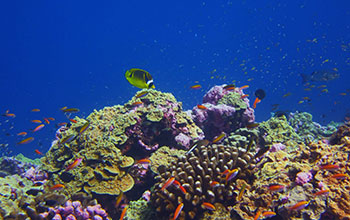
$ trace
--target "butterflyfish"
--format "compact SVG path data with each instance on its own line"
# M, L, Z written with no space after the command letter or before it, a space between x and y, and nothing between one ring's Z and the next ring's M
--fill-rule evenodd
M125 78L127 79L130 84L138 88L143 89L151 89L155 88L152 76L146 71L141 69L133 68L134 69L127 70L125 74Z

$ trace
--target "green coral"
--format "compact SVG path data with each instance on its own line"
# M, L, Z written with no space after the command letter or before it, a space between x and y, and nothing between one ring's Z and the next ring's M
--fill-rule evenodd
M337 127L336 125L332 124L330 124L326 126L322 126L319 124L315 122L313 122L311 114L306 112L294 112L296 113L292 113L292 115L288 120L289 124L296 130L298 135L304 139L319 140L330 136L336 131Z
M142 198L138 199L140 200L135 201L131 201L129 202L127 211L125 215L126 219L141 220L149 220L156 219L156 217L154 211L148 202L146 201Z
M286 145L287 146L295 146L303 141L300 137L289 124L285 116L284 115L280 117L273 117L271 118L267 121L260 123L259 128L259 129L262 134L266 134L265 141L267 145L270 145L274 143L282 143Z
M236 111L244 110L247 109L247 104L241 99L241 95L239 93L233 92L231 92L225 95L218 101L217 105L223 104L227 105L232 106L234 107Z
M36 165L40 165L41 163L39 158L35 159L34 160L26 157L22 154L21 153L17 155L16 154L15 159L25 163L28 163Z
M158 173L158 168L159 166L163 166L168 167L172 162L177 160L181 157L185 155L186 151L182 150L174 149L170 149L170 148L166 146L163 146L153 153L149 159L151 160L151 169L154 173Z

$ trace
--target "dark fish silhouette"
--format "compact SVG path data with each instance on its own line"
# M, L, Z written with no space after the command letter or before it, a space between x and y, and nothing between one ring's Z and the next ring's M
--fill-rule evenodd
M310 75L302 74L301 75L303 82L304 83L305 83L309 81L316 82L325 82L336 79L337 78L341 75L336 72L337 71L331 70L319 70L312 72Z

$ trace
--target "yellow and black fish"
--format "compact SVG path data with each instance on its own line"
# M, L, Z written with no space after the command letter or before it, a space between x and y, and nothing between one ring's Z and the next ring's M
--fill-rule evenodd
M134 69L127 70L125 74L125 76L129 83L134 86L141 89L146 89L155 88L154 84L153 83L153 79L151 75L146 71L141 69L133 68Z

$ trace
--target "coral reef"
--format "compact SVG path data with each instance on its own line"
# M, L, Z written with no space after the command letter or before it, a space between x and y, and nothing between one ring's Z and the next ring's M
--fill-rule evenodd
M285 116L283 115L280 117L273 117L268 120L261 123L260 123L259 127L259 131L261 136L264 136L264 139L267 145L271 145L275 143L281 143L286 145L287 146L295 146L299 143L302 143L303 139L299 137L299 136L289 124Z
M332 144L342 144L342 138L346 137L350 137L350 121L347 121L336 130L337 131L333 133L329 139L329 143Z
M151 155L149 159L151 160L151 169L154 173L158 174L158 170L159 166L163 166L168 167L172 162L176 162L179 158L185 155L186 151L183 150L173 149L168 148L170 147L164 146L162 147L161 147Z
M38 163L38 160L32 160L23 156L24 155L20 154L15 157L7 157L5 156L0 158L0 177L5 177L5 176L17 174L20 175L26 172L27 169L31 167L36 167Z
M323 126L318 123L312 121L312 116L310 113L304 112L296 112L294 113L290 113L288 119L288 123L293 127L295 131L301 138L315 141L323 139L323 138L331 136L336 130L336 127L331 125L325 126Z
M242 148L237 148L234 146L224 146L215 144L213 145L197 147L193 152L179 159L176 163L172 163L168 169L161 167L159 169L160 174L156 177L158 181L152 194L151 200L156 208L159 219L168 219L173 215L176 208L180 202L184 204L183 210L180 215L180 219L195 219L201 217L206 210L202 206L203 202L214 203L218 202L227 205L235 202L237 195L233 192L235 188L235 182L237 178L244 178L251 175L250 172L252 170L251 163L253 159L253 155ZM172 176L176 179L187 192L185 192L174 186L170 186L162 191L164 185ZM225 173L229 170L238 169L236 174L231 173L231 178L225 180ZM213 186L213 181L217 181L217 185Z
M237 88L231 91L225 90L224 88L225 84L221 86L215 86L208 91L203 98L203 102L206 109L195 107L192 110L191 116L196 123L204 132L207 139L211 139L221 133L221 132L230 133L234 131L239 128L245 127L248 123L253 123L255 119L254 110L249 106L249 102L248 98L241 98L244 94L241 89Z

